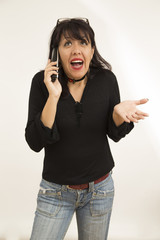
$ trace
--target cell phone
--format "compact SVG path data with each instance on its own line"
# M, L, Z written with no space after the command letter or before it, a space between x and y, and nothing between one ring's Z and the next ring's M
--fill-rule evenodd
M53 48L51 56L51 62L53 62L57 61L56 67L57 66L58 68L59 64L59 59L58 48ZM51 81L53 82L57 79L55 78L58 78L58 72L57 70L57 74L53 74L51 77Z

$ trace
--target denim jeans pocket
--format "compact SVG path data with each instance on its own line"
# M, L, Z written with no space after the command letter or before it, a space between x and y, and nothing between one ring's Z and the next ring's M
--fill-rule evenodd
M94 216L101 216L106 214L110 212L111 212L113 203L114 193L114 186L113 181L111 176L109 176L107 180L104 180L104 183L94 189L90 203L90 207L91 215Z
M37 201L37 207L36 211L37 213L47 217L49 217L51 218L56 216L60 210L62 206L61 192L61 188L57 188L56 185L52 184L53 185L47 183L47 181L42 180L39 191Z

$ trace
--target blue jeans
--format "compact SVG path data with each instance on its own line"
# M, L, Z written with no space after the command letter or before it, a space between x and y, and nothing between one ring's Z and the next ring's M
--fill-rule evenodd
M67 231L73 216L74 212L76 212L77 223L78 231L78 240L106 240L107 238L112 206L114 194L114 186L111 173L107 178L99 183L95 184L93 182L89 183L89 188L82 190L75 190L70 188L66 185L61 185L49 182L43 179L40 184L40 189L38 194L37 203L37 207L31 236L31 240L63 240Z

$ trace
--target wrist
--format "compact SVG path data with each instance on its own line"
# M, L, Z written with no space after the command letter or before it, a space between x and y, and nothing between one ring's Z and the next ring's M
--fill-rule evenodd
M60 96L56 96L52 94L49 94L48 99L55 101L53 102L58 102Z
M119 127L124 121L124 119L118 114L116 110L116 106L115 105L112 116L113 118L113 120L116 126Z

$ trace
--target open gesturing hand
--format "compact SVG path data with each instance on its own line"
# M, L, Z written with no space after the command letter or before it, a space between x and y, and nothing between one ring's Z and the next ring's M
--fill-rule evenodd
M117 126L121 125L124 121L130 123L130 122L134 122L137 123L138 121L139 120L144 119L144 118L149 116L148 114L141 111L136 107L139 105L144 104L148 102L148 99L142 99L140 100L130 100L124 101L118 104L114 107L113 115L113 119L116 125Z

